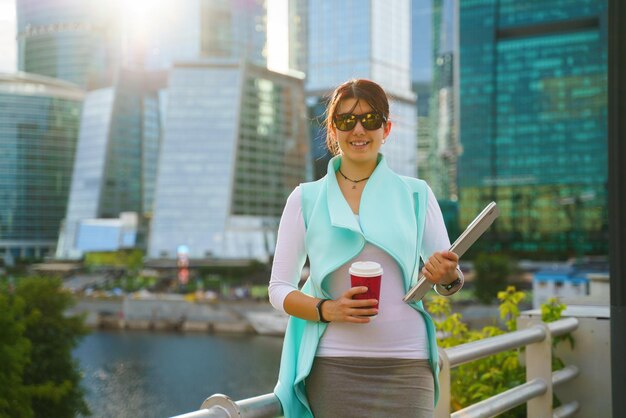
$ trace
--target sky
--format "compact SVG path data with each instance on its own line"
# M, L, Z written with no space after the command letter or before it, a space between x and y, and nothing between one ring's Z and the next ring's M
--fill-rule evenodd
M13 72L17 70L17 62L16 29L15 0L0 0L0 72Z

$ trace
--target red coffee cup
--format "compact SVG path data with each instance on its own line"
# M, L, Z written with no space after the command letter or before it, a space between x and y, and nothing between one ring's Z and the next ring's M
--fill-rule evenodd
M365 286L368 288L367 292L356 295L352 298L361 300L366 299L375 299L379 302L380 294L380 288L383 269L379 263L368 261L354 262L349 269L352 287ZM372 308L378 308L379 304L377 303ZM374 318L378 315L366 315Z

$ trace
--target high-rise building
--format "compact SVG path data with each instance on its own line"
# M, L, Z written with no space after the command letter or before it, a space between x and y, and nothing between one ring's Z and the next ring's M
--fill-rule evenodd
M461 136L464 152L459 161L460 206L462 223L466 223L490 200L498 201L502 213L493 228L494 238L502 249L522 253L556 255L607 254L607 18L606 0L548 0L541 2L520 2L512 0L483 0L460 3L460 88Z
M17 20L18 66L20 71L39 74L68 81L89 89L110 85L121 57L121 33L119 27L119 17L111 2L100 2L92 0L16 0Z
M436 173L431 173L435 178L431 180L433 189L441 199L456 202L458 198L457 169L458 159L462 151L458 139L456 111L456 90L458 83L454 82L453 62L455 57L451 51L440 55L436 58L434 74L436 74L431 87L435 98L431 99L431 119L431 140L434 146L430 149L437 171Z
M339 84L353 78L367 78L379 83L391 97L391 118L394 123L390 139L381 149L391 167L400 174L413 176L417 174L415 99L411 84L411 0L369 1L346 1L320 0L308 2L307 19L308 24L306 89L311 111L311 116L314 120L321 117L324 107L324 98ZM323 157L316 153L322 153L325 134L314 125L312 135L312 149L317 168L315 176L325 175L325 162L329 155Z
M0 74L0 198L0 251L12 258L40 258L51 253L56 245L60 222L65 215L76 146L76 140L84 92L76 85L42 76L18 73L14 74Z
M80 122L79 137L67 210L56 253L56 258L80 258L83 252L77 241L79 227L82 221L101 218L116 219L122 212L133 212L144 218L151 217L161 132L161 123L159 113L159 90L165 86L165 74L140 71L121 70L114 86L90 91L86 96Z
M169 82L169 100L155 195L154 214L151 226L148 253L149 258L175 258L178 246L187 246L189 258L237 258L266 260L273 253L277 225L287 196L304 178L308 141L302 79L272 72L263 67L238 62L210 60L175 64Z
M430 151L433 146L431 142L430 109L430 103L432 79L432 0L412 0L412 11L411 34L412 38L411 49L411 74L413 91L417 94L416 108L417 112L417 176L429 182L431 177L430 162L432 158Z
M147 30L149 36L138 35L131 48L128 59L133 61L134 65L152 69L168 69L176 62L210 58L243 60L250 61L258 65L267 65L267 11L266 0L186 0L182 2L174 0L163 0L159 10L152 15Z
M458 197L458 191L456 174L458 157L461 151L457 136L457 129L458 121L455 112L455 103L457 94L453 63L455 55L453 37L454 20L453 15L453 0L432 0L430 12L432 33L430 37L432 41L430 48L431 77L429 85L431 90L428 96L428 110L425 115L417 113L420 121L428 125L419 127L422 133L418 139L419 160L418 173L420 177L428 181L436 196L442 201L456 202ZM425 106L424 100L426 96L423 85L415 85L423 91L418 99L420 109ZM415 25L423 20L421 14L414 18ZM419 29L414 27L414 38Z
M418 172L418 177L430 182L429 176L430 174L430 165L431 157L430 152L431 146L431 130L429 112L430 114L430 105L431 85L430 81L426 82L414 82L413 88L417 96L417 152L418 158L417 162Z
M290 69L302 72L307 74L307 67L308 27L308 0L292 0L287 2L288 32L288 65Z
M433 0L412 0L411 16L411 78L413 83L430 83L432 79L432 40L433 36L432 13Z

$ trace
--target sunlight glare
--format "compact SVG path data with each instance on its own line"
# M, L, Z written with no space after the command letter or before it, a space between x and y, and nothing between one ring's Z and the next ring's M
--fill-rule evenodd
M267 50L268 54L267 59L268 68L272 71L286 73L289 69L289 58L288 9L287 0L267 0Z
M175 10L176 1L172 0L135 0L128 2L123 2L124 21L129 43L142 45L146 43L150 37L154 37L159 29L166 25L171 12L172 14Z

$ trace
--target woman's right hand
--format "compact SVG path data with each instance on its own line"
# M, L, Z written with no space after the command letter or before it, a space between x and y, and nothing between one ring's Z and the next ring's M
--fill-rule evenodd
M371 299L359 300L353 299L353 296L367 292L367 287L363 286L359 286L351 288L343 294L337 299L328 301L322 304L321 308L323 317L331 322L369 323L370 319L367 315L377 315L378 309L372 307L377 304L377 299Z

